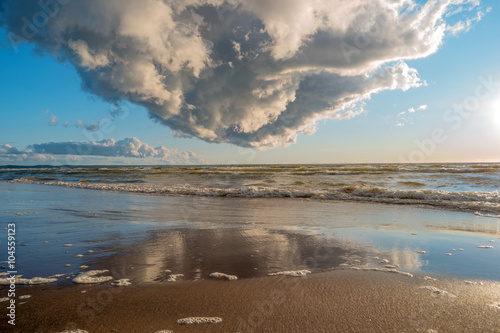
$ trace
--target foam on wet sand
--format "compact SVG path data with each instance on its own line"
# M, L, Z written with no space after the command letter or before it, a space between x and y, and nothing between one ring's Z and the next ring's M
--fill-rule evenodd
M222 318L216 317L188 317L186 318L179 319L178 318L177 323L182 325L195 324L203 324L207 323L214 324L222 322Z
M216 272L212 273L209 276L213 278L223 279L230 280L236 280L238 279L237 276L233 275L229 275L224 273Z
M457 296L433 286L423 286L419 288L422 289L423 289L431 292L433 296L447 296L451 298L455 298Z
M307 270L299 270L295 271L284 271L272 273L267 274L270 276L284 276L299 277L304 276L311 273L311 271Z
M35 277L30 279L24 278L22 278L22 275L19 275L15 277L15 284L20 285L31 285L46 284L51 283L57 281L57 278L49 278ZM10 283L10 279L8 278L0 278L0 285L9 285Z
M388 268L370 267L349 267L354 270L374 271L386 272L398 274L410 277L414 277L412 276L414 275L408 272L399 271L395 269Z
M115 286L127 286L132 284L129 280L131 279L125 278L125 279L121 279L113 281L111 284Z
M93 284L106 282L111 280L114 278L111 276L104 276L96 277L96 275L98 275L109 272L107 271L109 270L93 270L81 273L71 281L75 282L73 283L82 284Z
M183 274L172 274L168 276L167 281L170 282L176 282L178 278L182 277L185 275Z

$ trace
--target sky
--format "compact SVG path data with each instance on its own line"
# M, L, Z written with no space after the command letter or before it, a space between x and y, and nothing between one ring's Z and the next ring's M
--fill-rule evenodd
M0 165L158 164L359 163L494 162L500 162L500 4L493 0L370 0L351 2L336 0L303 1L299 0L254 1L236 0L196 0L182 1L160 0L81 0L0 0L0 65Z

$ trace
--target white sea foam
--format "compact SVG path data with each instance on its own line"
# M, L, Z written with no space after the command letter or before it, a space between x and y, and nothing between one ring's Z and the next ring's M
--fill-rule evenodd
M20 275L19 275L15 277L15 284L20 285L29 285L46 284L51 283L57 281L57 279L55 278L48 278L36 277L29 279L20 277L22 276ZM10 283L10 279L6 278L0 278L0 285L9 285Z
M494 214L482 213L477 211L475 212L474 213L474 214L479 216L491 218L500 218L500 214L496 215L498 214Z
M66 275L64 274L55 274L51 276L48 277L51 278L56 278L61 277Z
M176 282L178 278L182 277L185 275L183 274L172 274L168 276L167 281L170 282Z
M156 333L173 333L173 331L169 330L161 330L159 331L154 332Z
M284 271L272 273L267 274L270 276L280 276L278 275L286 276L299 277L304 276L311 273L311 271L307 270L299 270L295 271Z
M466 284L477 285L484 285L484 282L480 282L474 281L466 280L464 281Z
M112 280L114 278L111 276L104 276L96 277L96 275L98 275L109 272L107 271L109 270L93 270L81 273L71 281L75 282L73 283L82 284L93 284L105 282Z
M447 296L451 298L455 298L457 296L448 292L437 288L433 286L423 286L419 288L422 289L429 291L435 296L439 295L440 296Z
M376 271L385 272L394 273L410 277L413 277L413 274L406 272L399 271L395 269L389 268L369 267L351 267L351 269L355 270L372 271Z
M5 302L10 300L10 298L6 297L2 297L1 299L0 297L0 302Z
M185 325L188 324L199 324L208 323L213 324L222 322L222 318L216 317L186 317L188 318L183 318L176 321L178 322L176 323Z
M31 295L23 295L18 297L20 299L26 299L31 298Z
M211 273L209 276L214 278L230 280L237 280L237 276L233 275L229 275L224 273L217 272L213 272L215 273Z
M129 280L131 279L125 278L125 279L121 279L113 281L111 284L115 286L127 286L132 284Z

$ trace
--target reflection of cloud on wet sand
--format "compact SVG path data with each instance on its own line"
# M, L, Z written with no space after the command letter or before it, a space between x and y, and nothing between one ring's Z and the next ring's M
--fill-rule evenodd
M124 273L136 282L142 282L165 281L169 275L183 273L186 280L206 279L211 272L222 272L228 274L233 274L241 278L264 276L268 273L283 270L313 268L322 269L333 268L344 262L343 256L347 253L335 240L327 242L316 234L258 228L245 229L237 228L214 228L212 229L179 229L157 232L146 242L130 248L127 254L121 254L111 257L100 265L122 267L113 271Z
M403 249L393 248L389 256L390 258L389 260L395 265L399 265L399 267L405 270L409 270L414 271L420 269L425 263L421 256L413 250L407 248Z

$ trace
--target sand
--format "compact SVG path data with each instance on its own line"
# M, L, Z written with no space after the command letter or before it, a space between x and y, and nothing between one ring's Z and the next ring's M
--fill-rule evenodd
M79 328L94 333L115 331L120 332L154 332L168 329L177 332L405 332L426 332L432 329L440 333L475 332L498 332L500 311L497 306L500 299L500 285L487 281L484 286L468 285L459 280L441 279L432 282L384 272L339 270L335 272L312 274L299 278L271 277L237 280L230 283L215 280L211 281L134 285L122 288L105 285L92 286L82 295L80 286L53 288L45 286L29 287L29 292L32 296L27 304L19 305L15 329L8 332L55 332ZM177 320L190 317L219 317L224 321L214 324L180 325ZM434 297L433 289L446 291L457 297ZM0 331L5 331L7 325L4 320L0 325Z

